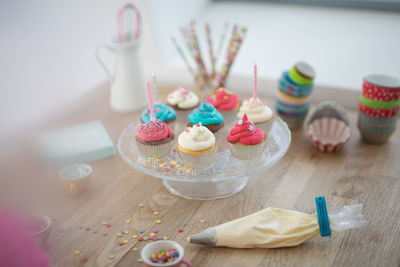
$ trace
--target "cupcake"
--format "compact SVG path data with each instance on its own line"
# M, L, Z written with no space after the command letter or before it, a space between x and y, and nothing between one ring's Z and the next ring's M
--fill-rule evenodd
M216 110L212 104L203 102L200 107L195 109L188 117L189 121L188 126L191 127L196 124L200 123L204 126L208 128L213 134L223 127L224 123L222 115Z
M217 110L221 112L224 117L225 121L231 120L235 118L236 113L234 112L238 110L240 106L239 99L238 95L225 89L221 87L217 90L213 96L209 97L208 102L212 104Z
M241 106L237 115L237 119L241 119L245 113L248 119L258 128L262 129L267 135L272 128L273 120L273 115L272 111L268 106L263 104L259 98L251 97L243 102Z
M199 103L199 99L197 95L187 89L183 87L179 87L176 89L171 93L167 96L167 104L177 110L189 110L195 108Z
M165 123L160 120L156 120L154 121L149 121L140 125L137 130L136 141L138 147L141 154L146 157L150 157L161 158L168 154L172 147L172 143L174 136L169 126Z
M175 121L176 117L176 113L174 109L160 102L159 102L154 105L154 110L156 118L157 119L163 122L168 123ZM151 119L150 108L147 108L143 110L141 117L141 122L145 123L149 122Z
M214 160L216 153L216 144L214 135L207 127L203 126L199 123L194 125L193 127L189 127L183 132L179 135L177 148L178 154L182 162L186 165L191 168L204 168L212 164Z
M265 138L265 133L260 129L255 126L249 121L245 113L242 118L243 119L238 120L234 128L231 129L229 134L227 137L232 154L237 158L243 160L248 160L256 158L260 156L263 152L265 148L266 144Z

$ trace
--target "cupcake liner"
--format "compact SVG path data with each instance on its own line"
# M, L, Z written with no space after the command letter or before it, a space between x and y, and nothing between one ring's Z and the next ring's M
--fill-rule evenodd
M335 102L331 101L324 101L317 105L317 106L313 111L310 117L307 122L307 125L311 124L314 120L326 117L333 118L335 118L342 121L348 125L349 125L349 120L346 112L344 107L341 105Z
M142 156L145 157L163 158L164 157L169 153L172 148L173 144L173 140L167 143L158 145L147 145L143 144L136 140L135 140L138 148Z
M288 71L286 71L282 73L282 75L280 81L279 81L282 86L289 91L301 93L305 93L303 94L308 95L311 93L313 86L314 85L305 86L299 85L293 82L290 78L288 74Z
M363 113L369 116L376 117L384 118L396 116L398 113L400 109L400 106L396 108L392 109L379 109L368 107L364 105L359 101L358 104L359 110Z
M361 129L360 131L360 135L361 133L362 140L368 143L377 144L382 144L386 143L392 134L393 133L383 134L376 134L365 132L364 133Z
M238 145L228 142L232 154L237 158L243 160L248 160L256 158L260 156L263 152L266 146L266 142L265 139L262 143L255 145Z
M291 90L288 88L293 88L281 79L279 81L278 88L281 92L294 97L305 97L309 95L310 95L312 90L303 90L301 91Z
M371 125L381 127L392 125L397 123L398 117L396 116L388 117L384 118L376 117L369 116L360 111L358 111L358 120L362 122L363 124L367 125Z
M397 125L396 123L389 125L385 125L381 126L368 123L366 123L363 121L359 119L357 123L359 130L367 133L376 134L384 134L391 133L395 131Z
M307 128L307 132L314 144L317 149L322 152L334 152L340 149L349 139L351 134L349 125L343 121L339 119L332 117L323 117L314 120L308 124Z
M299 105L293 105L282 101L277 98L276 97L274 101L275 107L276 109L282 112L289 113L302 114L306 114L308 111L310 106L310 102L305 104Z
M214 163L214 160L217 153L217 147L212 150L208 152L202 153L201 155L197 156L182 152L177 149L178 155L180 159L187 167L194 168L204 168L208 167Z

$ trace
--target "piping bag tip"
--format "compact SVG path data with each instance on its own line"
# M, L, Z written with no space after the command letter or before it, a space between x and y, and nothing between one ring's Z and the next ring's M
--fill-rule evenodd
M201 232L193 234L188 237L189 243L196 244L208 245L215 246L216 244L216 232L215 228L210 228Z

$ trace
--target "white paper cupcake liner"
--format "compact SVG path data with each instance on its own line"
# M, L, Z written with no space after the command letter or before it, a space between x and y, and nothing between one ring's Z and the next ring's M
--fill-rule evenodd
M136 140L136 143L139 150L142 156L147 157L162 158L166 156L170 151L172 148L173 144L173 140L167 143L158 145L147 145L143 144Z
M180 159L187 167L194 168L206 168L210 166L214 161L217 151L217 147L214 148L214 149L208 152L202 154L198 156L196 156L186 153L182 152L177 149L178 154Z
M233 155L237 158L243 160L248 160L256 158L260 156L263 152L266 146L266 140L261 143L256 145L236 145L232 143L229 142L229 147Z

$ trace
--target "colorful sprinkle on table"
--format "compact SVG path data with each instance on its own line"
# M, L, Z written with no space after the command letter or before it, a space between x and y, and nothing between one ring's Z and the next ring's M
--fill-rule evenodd
M148 237L145 236L144 238L143 236L143 240L146 241L148 240Z
M200 221L201 223L205 223L205 219L201 219Z
M145 206L142 202L140 205L139 203L139 207L142 208Z
M140 237L139 236L138 241L143 241L143 237Z
M124 231L124 234L129 234L129 231L125 230L127 231Z
M137 261L140 263L144 262L143 261L140 257Z
M139 232L142 233L145 231L142 229L140 229Z
M112 254L110 255L109 256L110 261L111 260L115 259L116 256Z
M135 247L131 249L133 250L131 251L137 252L139 250L137 249L139 248Z
M117 238L121 238L122 236L121 232L120 234L119 232L117 235Z
M110 225L109 223L105 225L108 229L109 228L111 227L111 223Z
M82 226L78 226L78 229L83 229L85 227L81 225Z
M157 237L153 237L152 240L154 241L158 241L158 238Z
M90 227L86 227L85 230L86 231L90 231L92 229Z
M104 233L103 231L102 236L104 236L104 237L108 235L105 231Z
M123 243L122 241L118 243L119 246L123 246L124 245L124 241Z
M183 229L178 229L178 232L181 232L179 233L183 232Z
M97 230L94 230L91 232L96 233L97 233Z
M157 215L160 213L157 211L156 211L152 214Z
M139 236L136 235L133 235L132 238L135 239Z
M75 251L74 252L75 255L80 255L80 251L77 250Z
M157 224L161 224L161 220L157 220L156 222Z
M150 233L150 236L153 237L155 236L155 233Z
M186 223L185 221L183 225L184 227L188 225L187 221Z
M120 230L120 234L124 234L126 232L122 230L121 232Z
M168 240L168 238L169 237L165 236L164 235L163 240Z
M158 233L158 229L153 229L153 233Z
M163 237L158 237L158 240L163 240Z
M126 219L125 221L126 223L130 223L132 221L130 219Z
M128 240L124 240L123 242L124 244L128 244Z

